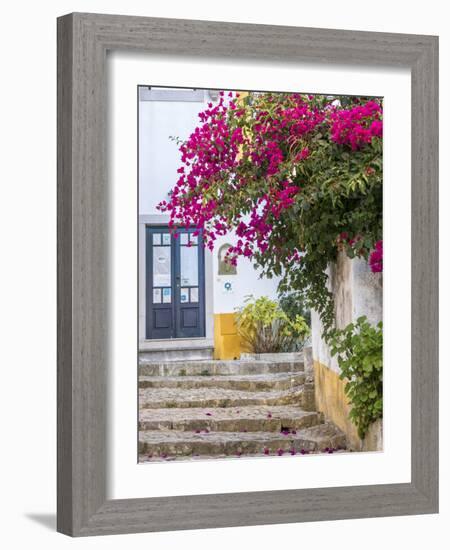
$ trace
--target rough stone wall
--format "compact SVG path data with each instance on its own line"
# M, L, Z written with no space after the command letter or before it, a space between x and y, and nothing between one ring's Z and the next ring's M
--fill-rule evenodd
M312 311L312 348L315 377L315 393L317 409L345 432L351 447L358 450L382 450L382 422L376 422L371 428L364 441L360 440L354 426L348 419L349 405L344 392L344 383L339 378L340 370L336 358L332 357L328 346L321 337L322 327L318 314ZM377 324L382 318L382 275L372 273L366 261L358 258L351 260L344 253L340 253L336 263L328 268L329 287L334 297L336 322L337 328L343 328L362 315L366 315L370 323Z

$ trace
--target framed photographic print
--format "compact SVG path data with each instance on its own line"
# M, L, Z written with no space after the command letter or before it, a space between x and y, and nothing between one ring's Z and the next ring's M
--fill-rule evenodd
M438 44L437 37L72 13L58 19L58 531L74 536L311 521L438 512L438 448L437 278Z

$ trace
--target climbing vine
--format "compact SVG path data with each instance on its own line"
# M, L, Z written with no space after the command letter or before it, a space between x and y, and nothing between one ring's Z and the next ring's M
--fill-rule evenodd
M345 392L352 406L349 416L358 429L358 434L361 439L365 437L369 426L376 420L382 416L383 410L383 372L382 355L383 339L381 322L374 326L370 325L366 317L362 316L342 330L334 330L329 340L332 356L337 355L340 369L341 369L340 378L346 381Z

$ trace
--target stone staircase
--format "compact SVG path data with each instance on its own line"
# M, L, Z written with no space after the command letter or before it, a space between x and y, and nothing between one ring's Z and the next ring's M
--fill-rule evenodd
M305 371L303 360L251 359L228 361L207 360L185 361L149 361L141 363L139 370L139 450L141 462L195 458L209 458L274 455L320 452L331 452L344 449L346 444L345 437L334 425L324 421L323 415L314 410L314 388L312 375Z

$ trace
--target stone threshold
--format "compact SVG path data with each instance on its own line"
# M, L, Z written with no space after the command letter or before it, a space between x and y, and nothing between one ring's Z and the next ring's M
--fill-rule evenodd
M152 351L182 350L203 349L214 348L214 340L210 338L174 338L172 339L148 340L141 340L139 343L139 352Z

